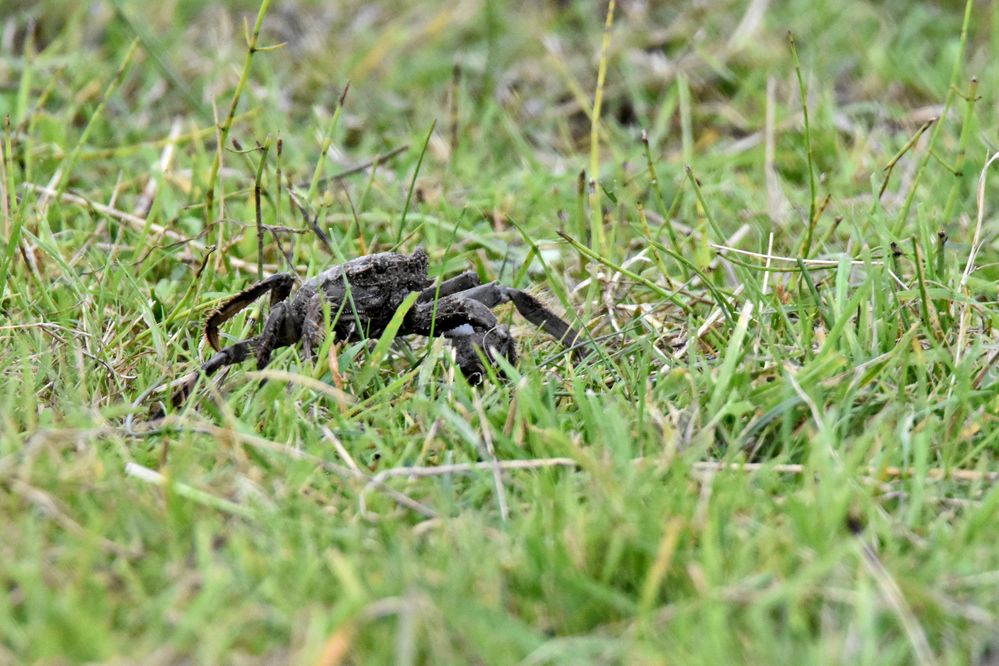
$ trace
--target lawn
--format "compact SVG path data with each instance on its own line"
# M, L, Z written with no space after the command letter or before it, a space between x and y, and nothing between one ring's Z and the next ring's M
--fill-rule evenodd
M698 2L269 1L5 0L0 17L0 225L0 663L597 664L995 664L999 658L999 175L988 167L999 124L999 3L721 0ZM519 341L519 362L473 387L462 377L446 339L382 334L358 341L326 339L315 358L287 346L259 373L251 362L197 382L189 399L174 406L165 387L211 357L202 322L223 300L268 275L291 270L305 277L366 253L426 249L434 280L467 271L533 293L583 332L592 352L579 362L507 305L495 310ZM259 334L270 305L264 299L224 324L223 344Z

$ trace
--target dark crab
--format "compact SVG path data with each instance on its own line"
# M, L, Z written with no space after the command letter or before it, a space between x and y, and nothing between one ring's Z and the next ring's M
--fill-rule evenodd
M325 338L324 304L328 304L336 340L354 340L380 336L404 300L413 292L420 294L406 314L397 335L445 336L455 348L458 367L471 383L480 382L485 372L483 361L493 366L498 355L516 364L515 342L508 328L499 323L490 308L511 301L521 315L572 350L576 361L585 354L578 332L529 293L494 282L482 284L474 272L466 272L437 284L427 276L428 256L421 247L409 255L387 252L361 257L333 267L303 283L297 291L291 292L297 276L289 272L271 276L230 298L206 319L205 337L216 352L198 371L182 379L172 401L177 405L187 397L199 374L208 375L254 356L258 370L268 366L273 350L302 341L306 358L311 358ZM271 298L271 309L260 335L221 348L218 327L268 292Z

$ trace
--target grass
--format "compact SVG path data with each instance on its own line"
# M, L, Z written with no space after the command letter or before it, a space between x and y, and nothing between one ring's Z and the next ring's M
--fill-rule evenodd
M596 11L591 3L255 3L15 2L0 23L0 114L8 117L2 145L0 348L0 663L286 663L993 663L999 648L999 550L995 545L999 475L996 185L985 177L997 120L999 5L982 3L739 3L720 0L669 9L624 2ZM542 293L599 341L600 353L573 368L556 345L506 311L523 344L513 379L471 388L458 376L442 341L390 340L326 346L315 365L284 349L264 375L239 368L219 384L203 382L192 400L152 431L143 422L151 389L186 372L203 357L200 323L218 300L291 262L304 276L359 253L426 246L435 276L467 269ZM233 339L254 331L264 310L257 307L226 324Z

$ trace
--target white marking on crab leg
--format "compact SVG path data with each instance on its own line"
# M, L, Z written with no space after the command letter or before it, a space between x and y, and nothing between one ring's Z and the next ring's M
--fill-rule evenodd
M466 323L445 332L444 336L449 338L462 337L466 337L472 335L474 332L474 327L470 324Z

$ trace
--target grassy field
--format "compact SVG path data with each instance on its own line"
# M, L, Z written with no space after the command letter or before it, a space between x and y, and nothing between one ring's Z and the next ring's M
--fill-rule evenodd
M999 119L999 3L721 0L696 3L617 2L544 2L265 2L5 0L0 17L0 116L5 116L0 184L0 663L602 664L999 663L999 343L997 179L986 180ZM145 421L161 386L208 358L200 323L221 299L290 264L304 276L366 252L427 248L433 277L468 270L537 293L597 342L600 351L575 367L557 345L506 308L499 315L519 335L521 360L513 377L472 388L459 376L445 341L410 338L327 344L313 363L289 347L276 354L263 384L249 363L219 381L201 381L192 398L156 425ZM264 301L225 325L226 340L253 336L268 308Z

